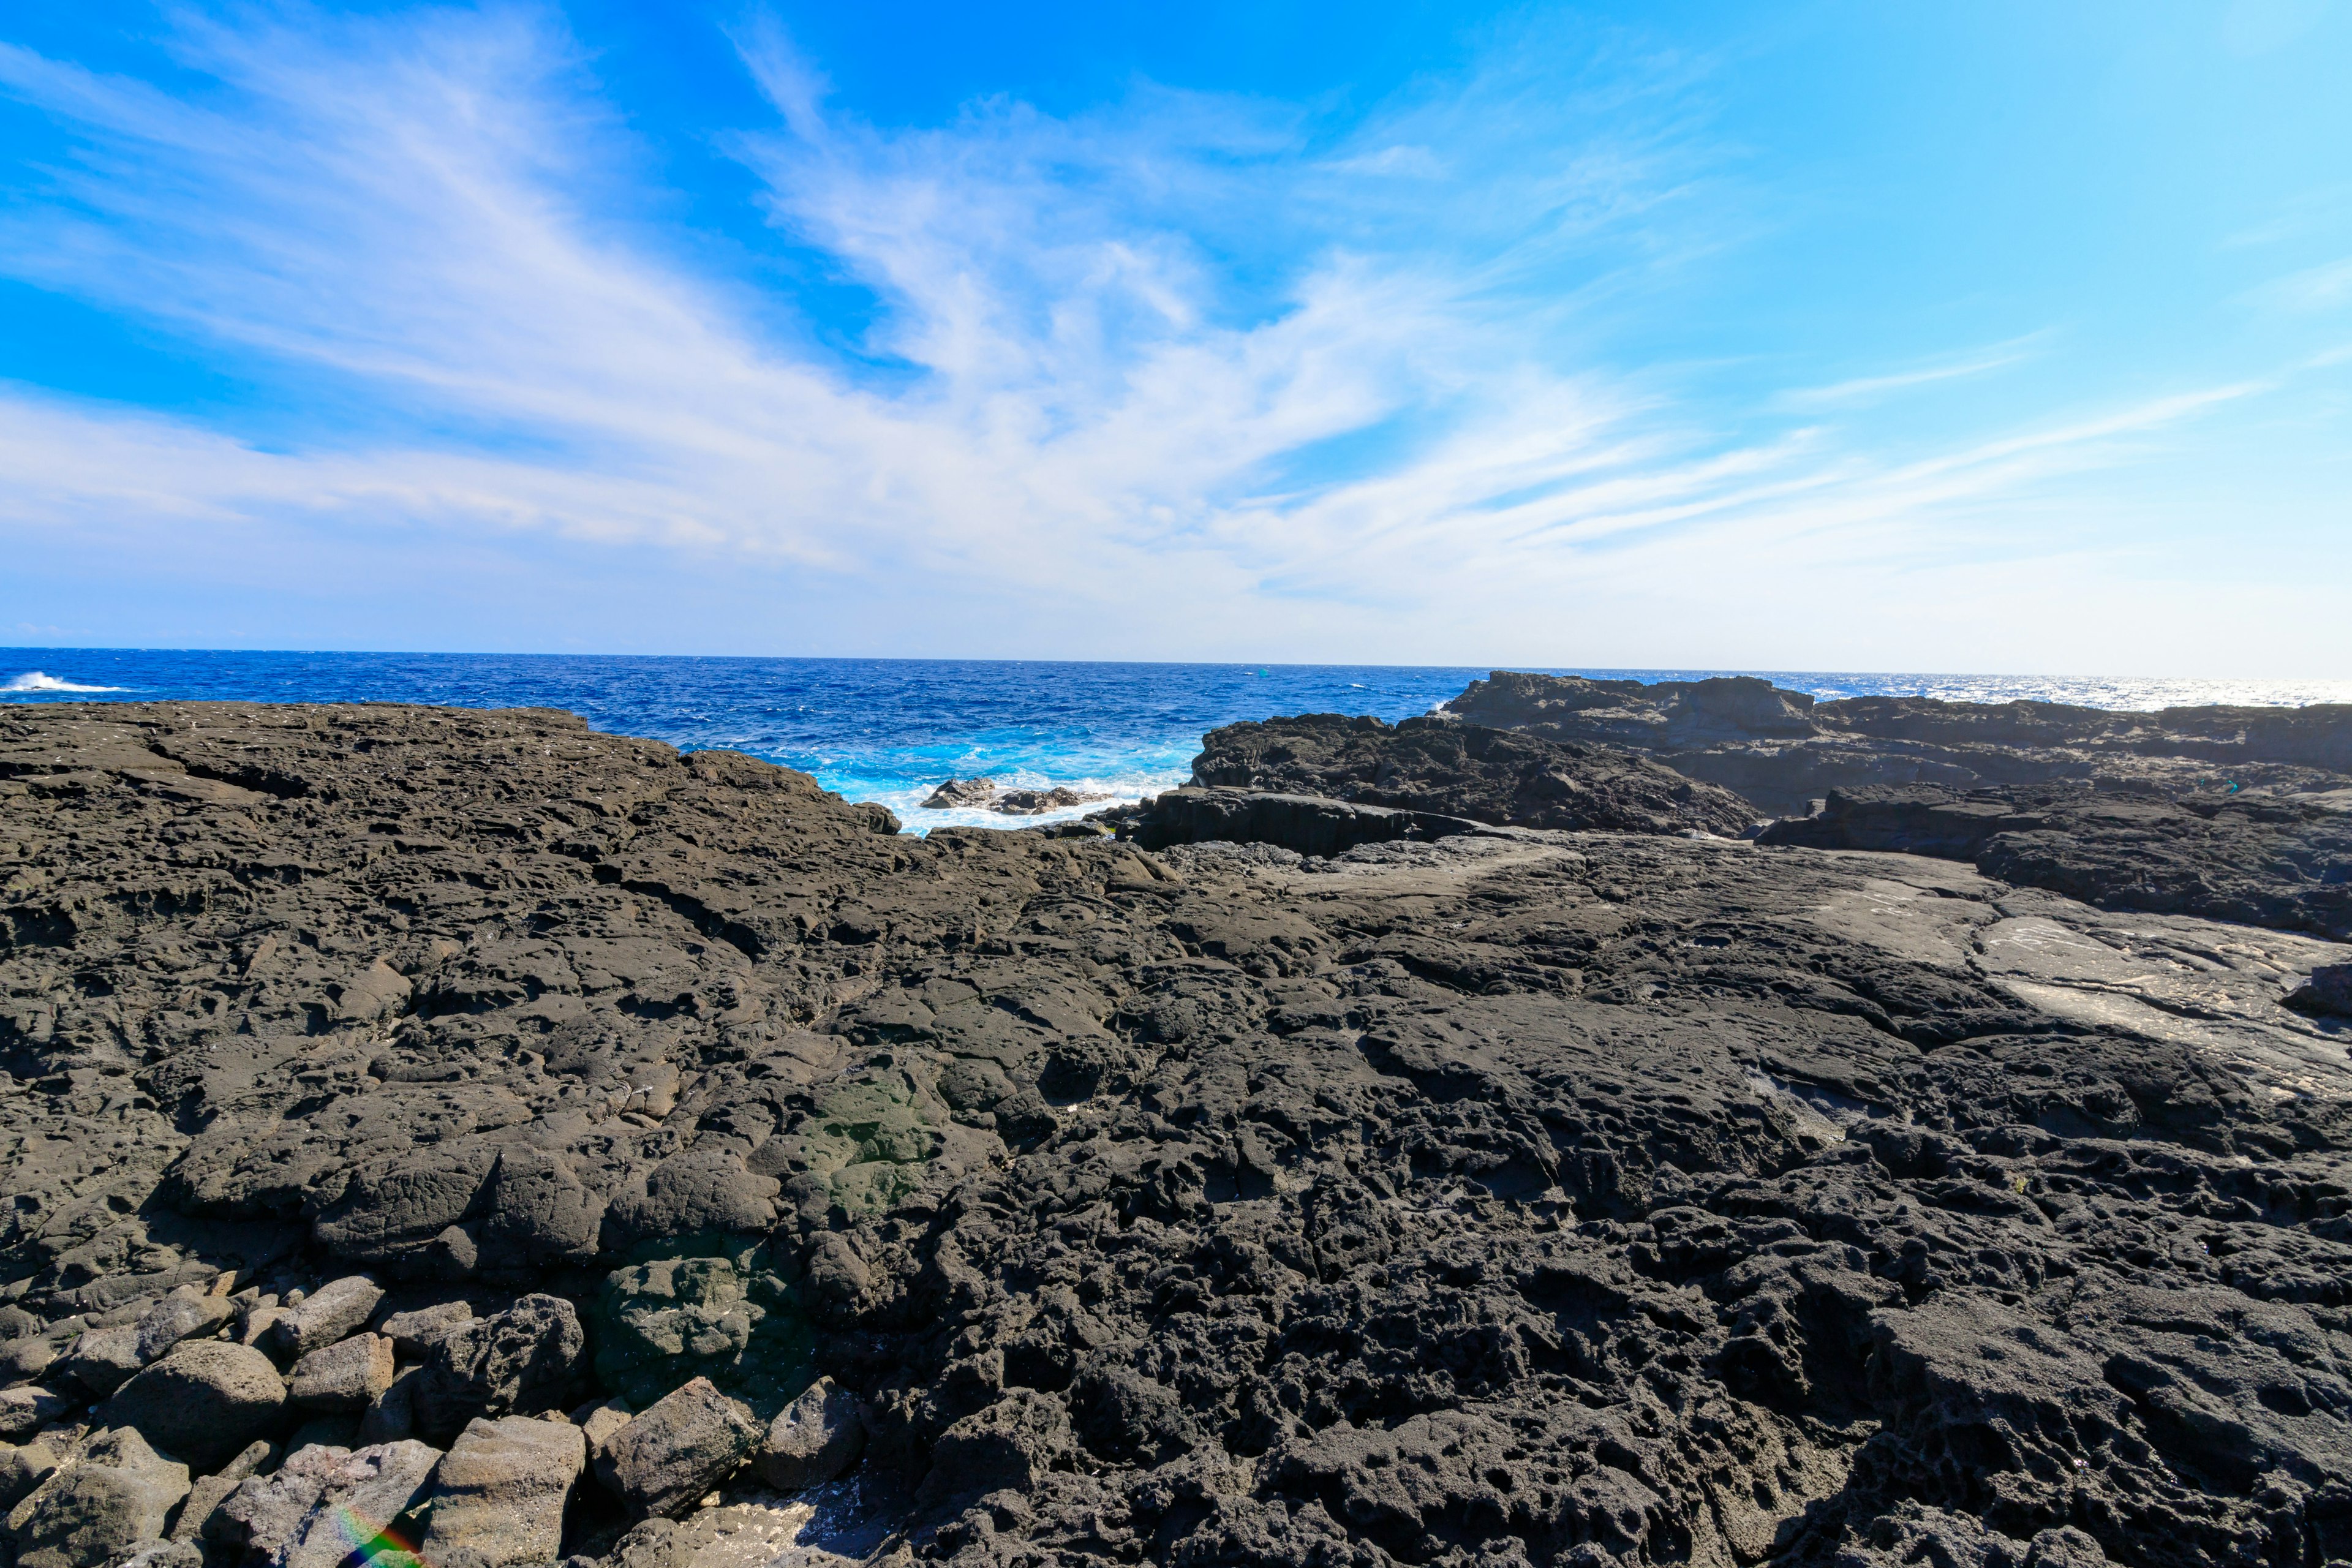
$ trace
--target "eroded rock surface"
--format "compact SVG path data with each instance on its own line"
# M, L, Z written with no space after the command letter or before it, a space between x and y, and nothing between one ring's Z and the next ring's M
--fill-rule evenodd
M39 1394L5 1406L45 1489L89 1463L110 1422L215 1480L303 1417L284 1397L293 1296L363 1270L387 1293L320 1351L377 1334L398 1378L351 1427L405 1400L429 1442L492 1427L561 1448L561 1463L439 1475L429 1496L471 1496L487 1541L509 1481L537 1500L505 1559L577 1552L621 1568L754 1568L773 1562L1430 1563L2319 1563L2352 1556L2352 1025L2284 1002L2347 952L2316 936L2089 906L1949 860L1647 834L1519 831L1364 844L1335 857L1219 842L1167 849L1030 832L897 837L887 817L754 760L595 735L559 713L155 705L0 714L1 1087L0 1346ZM697 1377L744 1407L739 1458L819 1375L857 1401L864 1454L840 1480L630 1527L622 1499L565 1479L651 1405ZM100 1406L67 1369L81 1335L138 1326L180 1287L210 1292L231 1272L236 1316L183 1337ZM242 1479L208 1517L292 1542L347 1455L329 1444ZM257 1426L215 1439L173 1425L167 1384ZM42 1568L101 1568L59 1530Z
M1609 830L1644 833L1700 831L1735 837L1757 820L1758 812L1747 800L1614 746L1555 741L1474 723L1411 718L1392 726L1376 718L1325 714L1237 723L1207 733L1192 766L1196 784L1326 798L1531 828Z
M1822 702L1750 676L1649 683L1496 671L1444 705L1444 711L1466 723L1638 751L1684 773L1730 789L1777 815L1798 815L1832 790L1925 783L1957 791L2064 782L2182 795L2229 788L2324 793L2352 788L2352 710L2338 704L2298 708L2204 706L2134 713L2037 701L1979 704L1917 697L1862 697Z

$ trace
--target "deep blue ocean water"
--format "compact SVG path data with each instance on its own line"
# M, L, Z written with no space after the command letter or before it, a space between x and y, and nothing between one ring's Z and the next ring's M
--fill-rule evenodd
M1009 819L983 812L925 812L919 804L942 779L986 774L1007 785L1072 785L1129 799L1184 780L1203 731L1234 721L1320 710L1373 714L1391 721L1425 712L1489 670L1482 668L46 649L0 649L0 702L192 700L406 702L488 707L530 705L571 709L599 730L659 739L687 749L733 747L803 770L851 799L882 801L918 831L958 822L1005 826ZM2027 698L2118 709L2151 709L2179 703L2352 701L2352 681L2221 681L1786 672L1555 669L1545 672L1651 680L1752 673L1822 698L1900 692L1987 702Z

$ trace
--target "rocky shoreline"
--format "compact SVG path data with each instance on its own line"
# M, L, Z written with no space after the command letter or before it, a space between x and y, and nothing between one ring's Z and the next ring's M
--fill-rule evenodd
M754 1568L779 1563L1554 1563L2317 1564L2352 1558L2352 1030L2341 1013L2344 715L2008 716L2030 744L1927 706L1830 714L1771 695L1495 677L1435 721L1283 720L1213 733L1188 789L1091 825L903 837L895 819L756 759L599 734L552 710L121 703L0 713L1 1499L19 1566Z

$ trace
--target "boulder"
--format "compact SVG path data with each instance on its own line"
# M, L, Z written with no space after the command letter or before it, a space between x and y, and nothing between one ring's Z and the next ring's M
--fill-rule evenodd
M102 1411L108 1425L135 1427L155 1447L193 1465L200 1473L215 1469L256 1440L278 1430L287 1405L286 1386L276 1367L257 1349L216 1341L184 1341L126 1384Z
M516 1563L551 1563L560 1550L565 1506L584 1466L585 1444L580 1429L565 1422L510 1415L500 1420L473 1420L441 1461L434 1491L431 1517L419 1553L426 1561L443 1564L458 1552L476 1552L492 1568Z
M443 1458L438 1451L413 1440L359 1448L317 1468L320 1492L274 1560L272 1568L336 1568L372 1546L392 1546L412 1535L394 1525L422 1501Z
M31 1436L43 1426L58 1419L74 1407L73 1402L46 1389L29 1385L0 1391L0 1439L14 1441Z
M61 1371L100 1399L112 1394L139 1372L143 1363L139 1353L139 1331L134 1325L87 1330L75 1342L63 1359Z
M2352 963L2320 965L2314 969L2307 982L2286 997L2286 1005L2309 1014L2352 1017Z
M637 1516L680 1514L733 1472L761 1438L761 1428L748 1406L719 1393L707 1378L696 1378L661 1399L612 1435L605 1442L598 1477Z
M411 1362L422 1362L449 1331L474 1320L476 1315L467 1302L454 1301L393 1314L381 1322L377 1331L393 1341L397 1355Z
M155 1361L185 1338L209 1338L236 1317L236 1308L227 1298L205 1294L192 1286L178 1288L140 1319L136 1328L138 1358L142 1365Z
M218 1507L207 1536L251 1561L265 1560L275 1568L332 1568L387 1532L412 1531L400 1521L423 1501L441 1455L425 1444L404 1442L352 1450L320 1444L295 1450L275 1472L247 1477Z
M791 1490L822 1484L840 1475L860 1456L866 1436L863 1404L853 1393L839 1387L829 1376L812 1385L773 1419L754 1462L762 1479L782 1490Z
M310 1352L297 1362L290 1375L289 1393L294 1403L306 1408L339 1412L363 1412L391 1386L394 1373L394 1343L383 1336L363 1333Z
M17 1568L94 1568L138 1542L162 1538L172 1509L187 1495L191 1484L187 1466L160 1457L135 1429L107 1430L87 1446L79 1462L56 1472L16 1504L6 1516L6 1529L15 1547Z
M47 1444L37 1441L19 1446L0 1444L0 1511L11 1510L58 1468L58 1458Z
M368 1445L395 1441L415 1436L414 1394L420 1369L412 1367L396 1374L388 1387L377 1394L362 1415L356 1435L358 1443Z
M520 1299L509 1310L461 1325L438 1341L418 1378L411 1398L417 1429L430 1438L454 1435L475 1419L543 1410L563 1404L577 1378L585 1340L577 1314L569 1300L536 1293Z
M169 1539L139 1542L110 1559L110 1568L204 1568L205 1559L202 1549L193 1542Z
M172 1527L169 1537L175 1541L194 1541L208 1536L207 1529L216 1510L248 1479L268 1466L275 1448L268 1441L256 1441L219 1471L195 1479Z
M274 1324L275 1342L286 1353L296 1358L344 1339L362 1326L383 1299L384 1291L367 1277L355 1275L335 1279L283 1310Z

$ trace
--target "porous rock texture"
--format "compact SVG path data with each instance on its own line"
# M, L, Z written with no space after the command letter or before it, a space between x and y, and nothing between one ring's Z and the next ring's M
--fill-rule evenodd
M2352 789L2352 707L2319 704L2299 708L2201 706L2136 713L2030 700L1988 703L1885 695L1822 701L1751 676L1653 683L1496 671L1444 705L1444 712L1466 723L1640 752L1694 779L1727 787L1775 815L1800 815L1832 790L1926 783L1958 791L2065 782L2180 795L2237 787L2306 793Z
M2352 955L2320 938L2173 914L2106 911L1944 859L1659 835L1503 830L1308 856L1265 844L1134 845L1033 831L898 837L888 817L754 760L593 734L567 714L128 704L0 715L1 1151L0 1320L54 1483L127 1426L175 1463L151 1384L233 1384L223 1352L275 1353L290 1295L363 1270L388 1292L355 1333L390 1331L404 1387L441 1389L425 1439L573 1412L579 1438L699 1377L764 1427L821 1373L858 1400L866 1453L845 1479L782 1502L728 1479L720 1506L635 1526L601 1490L566 1515L557 1550L633 1568L815 1562L1412 1563L2320 1564L2352 1557L2352 1080L2342 1019L2283 1005L2308 974ZM100 1406L64 1370L79 1335L139 1322L175 1288L238 1284L220 1337L184 1339ZM343 1448L327 1444L241 1481L202 1536L213 1568L250 1561L227 1515L284 1491L278 1548L306 1538ZM300 1416L280 1392L251 1408L280 1441Z
M1391 725L1377 718L1318 714L1230 724L1207 733L1192 766L1195 784L1331 799L1459 817L1483 823L1545 829L1600 829L1643 833L1702 831L1734 837L1758 819L1757 810L1737 795L1612 746L1558 742L1496 728L1420 718Z

